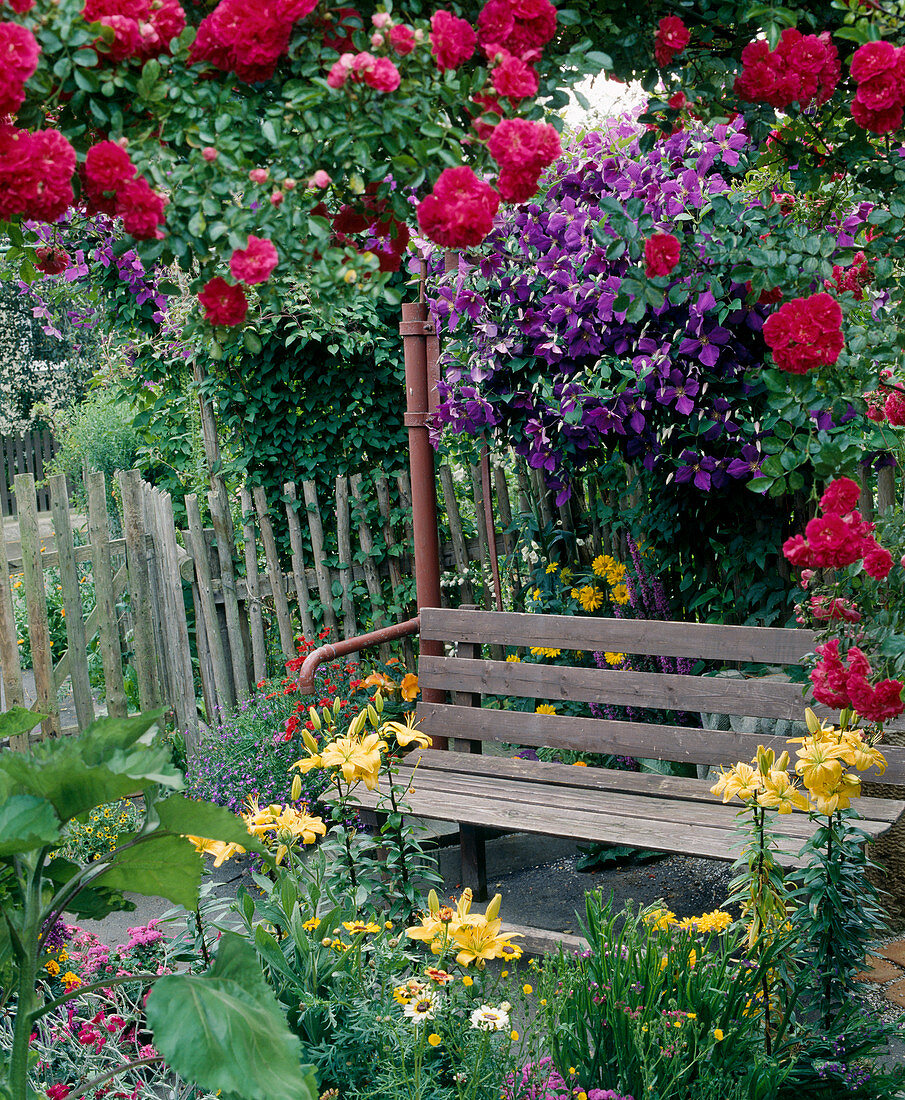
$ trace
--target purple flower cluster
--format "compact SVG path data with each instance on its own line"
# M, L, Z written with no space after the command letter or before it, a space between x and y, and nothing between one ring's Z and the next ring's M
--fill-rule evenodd
M680 483L709 493L758 474L762 458L752 405L765 352L761 331L767 307L752 302L746 286L728 279L721 261L710 258L707 203L730 192L748 141L739 123L678 131L642 153L643 127L631 119L583 136L549 171L545 198L510 210L477 257L461 255L458 268L439 280L431 306L444 335L444 372L434 424L434 440L446 435L494 436L540 470L561 504L570 495L569 478L604 447ZM682 234L695 277L674 282L666 296L638 281L625 240L643 235L640 223ZM864 212L835 227L840 246L849 241Z
M503 1086L502 1094L503 1100L572 1100L581 1090L572 1085L568 1085L560 1073L556 1070L550 1057L546 1056L534 1062L527 1062L517 1074L509 1074ZM618 1093L610 1089L590 1089L587 1093L588 1100L634 1100L631 1096Z

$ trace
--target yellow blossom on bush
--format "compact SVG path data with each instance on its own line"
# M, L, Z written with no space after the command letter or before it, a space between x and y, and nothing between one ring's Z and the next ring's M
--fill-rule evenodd
M626 658L624 653L605 652L604 656L606 663L612 666L617 666L622 664Z
M535 647L531 647L530 651L533 656L542 656L550 658L561 656L561 649L555 648Z
M415 673L409 672L404 676L400 685L400 693L403 700L410 702L414 700L420 692L418 677Z
M670 910L659 907L651 910L643 915L644 922L654 931L664 930L676 923L676 914Z
M611 599L616 603L623 606L629 602L630 596L627 585L623 583L619 583L611 588Z
M355 921L347 921L343 922L343 926L351 935L364 934L372 934L377 933L381 930L375 922Z
M715 910L694 918L698 930L705 933L722 931L728 928L733 922L733 918L730 913L723 910Z
M545 568L545 574L554 574L558 571L558 567L556 563L550 562Z
M521 663L521 657L515 654L511 654L506 656L505 661L511 663Z
M584 611L591 612L595 612L602 606L604 597L600 590L594 585L587 584L578 589L578 601Z
M759 771L749 764L740 763L727 771L721 771L718 781L710 790L713 795L722 797L723 802L727 804L735 795L742 801L749 801L756 798L763 788L762 777Z
M55 959L51 959L43 965L49 975L54 976L58 975L60 971L59 963Z
M535 713L552 715L557 713L555 706L548 704L541 704L536 707Z
M432 742L430 737L417 729L417 721L413 711L406 715L403 723L395 721L387 721L382 724L379 731L380 735L392 734L400 747L405 748L415 743L419 748L429 748Z

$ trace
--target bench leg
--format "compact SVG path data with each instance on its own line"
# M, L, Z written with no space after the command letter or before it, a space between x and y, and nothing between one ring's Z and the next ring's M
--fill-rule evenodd
M487 901L487 885L484 830L479 826L460 823L461 874L463 887L471 887L476 901Z

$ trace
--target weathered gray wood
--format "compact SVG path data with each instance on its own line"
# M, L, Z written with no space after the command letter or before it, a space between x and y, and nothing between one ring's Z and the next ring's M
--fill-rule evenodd
M414 548L414 532L412 518L412 495L409 473L404 470L395 476L399 497L399 503L403 514L402 518L406 547Z
M896 490L895 475L897 467L887 464L879 469L877 475L877 513L881 516L894 507L896 503Z
M255 682L259 683L266 678L266 642L264 633L259 570L255 533L253 504L249 491L243 488L240 493L243 522L244 557L246 570L246 605L248 609L249 629Z
M785 738L667 725L520 712L446 704L420 702L417 709L421 730L430 735L547 747L695 764L728 765L752 759L759 745L774 749L777 755L790 747ZM871 781L905 785L905 748L881 745L889 766L882 779L874 770L863 774Z
M24 707L23 683L17 638L12 582L9 572L4 526L0 515L0 671L2 675L4 710L15 706ZM9 746L15 751L25 751L28 746L28 733L11 737ZM0 483L3 479L2 453L0 453Z
M362 479L360 473L351 474L349 480L353 511L358 533L359 544L362 556L361 564L371 604L372 612L378 625L388 625L384 607L385 602L378 571L374 558L374 548L373 539L367 520L362 489ZM382 662L386 661L391 655L390 647L385 644L379 647Z
M354 600L352 592L353 577L352 564L351 521L350 516L348 479L340 474L335 480L335 501L337 528L338 563L338 576L342 588L341 603L343 614L343 629L345 637L353 637L358 633L355 615ZM357 655L351 653L348 658L357 664L358 660Z
M232 522L228 508L224 511L222 495L212 489L208 494L208 503L215 535L220 570L231 665L237 700L247 697L250 691L239 612L233 556L234 547Z
M94 560L91 545L75 546L74 550L75 562L82 563ZM59 565L59 557L56 550L44 552L41 556L42 566L45 570ZM126 548L126 542L124 538L111 540L109 544L111 554L122 554ZM9 565L11 570L21 570L21 558L9 558Z
M332 586L328 569L325 563L325 546L323 529L315 482L307 479L302 484L306 510L319 595L321 600L324 625L338 635L338 624L333 605Z
M392 586L395 591L402 585L402 574L398 556L391 552L398 544L392 527L391 500L388 482L385 476L379 474L374 477L375 490L382 519L384 540L387 548L387 562Z
M214 725L219 714L213 664L204 614L199 611L201 604L200 586L194 578L191 583L193 605L196 611L195 620L195 637L202 694L206 719L209 726Z
M70 673L73 700L80 729L86 729L94 720L95 716L88 669L86 632L80 592L79 577L74 555L74 545L69 512L68 492L65 475L56 475L50 479L51 511L53 520L55 543L59 560L59 573L64 617L70 662Z
M196 697L186 614L172 501L169 493L155 493L155 502L159 519L158 531L166 569L165 583L167 588L168 612L171 617L167 624L170 635L174 677L174 696L172 700L179 729L184 734L189 755L197 753L199 731Z
M502 530L501 535L503 542L503 548L507 557L511 555L513 547L513 541L510 529L512 525L512 514L505 469L500 463L494 462L492 466L493 477L497 500L497 510Z
M551 504L550 495L540 470L529 468L529 474L534 497L537 504L537 514L542 526L549 527L553 525L554 519Z
M54 676L55 690L59 691L70 674L70 654L68 648L62 655L60 659L54 666ZM128 575L125 565L114 574L112 581L112 585L114 604L126 591L128 587ZM86 635L89 639L99 632L99 614L97 604L85 620Z
M451 539L459 583L462 604L473 604L475 598L469 575L469 559L455 489L453 475L448 465L442 464L439 468L439 477L444 504L448 519Z
M531 511L531 487L526 465L524 461L516 455L515 460L515 467L516 481L518 488L518 498L519 510L522 515L528 515Z
M805 706L810 704L819 715L825 716L831 713L802 693L802 685L766 679L739 680L715 677L688 676L496 661L474 661L422 656L418 670L422 686L444 690L470 690L490 694L566 701L589 702L660 709L800 720Z
M207 707L209 718L213 717L215 704L225 709L235 703L213 591L208 545L204 536L197 494L189 494L184 497L188 527L188 541L193 561L196 580L196 588L192 596L198 595L194 606L202 613L195 616L203 625L213 687L211 706Z
M514 646L616 652L771 664L796 665L815 645L815 634L806 630L592 617L580 617L519 613L477 612L426 608L422 610L421 638L451 641L476 640Z
M110 546L105 477L101 470L90 473L87 481L89 540L93 555L93 573L98 627L97 631L104 675L107 714L114 717L126 717L128 708L124 685L119 631L117 622Z
M151 589L147 535L142 501L141 478L137 469L117 473L123 505L123 525L129 583L130 605L133 622L133 649L141 710L153 709L160 705L161 698L154 630L151 614Z
M285 506L290 539L293 577L302 628L305 639L311 641L316 638L317 632L310 606L308 580L305 564L305 557L302 533L296 502L298 498L296 484L287 481L283 487L287 500Z
M574 953L585 949L589 945L583 937L575 934L514 923L507 920L504 924L503 933L508 936L515 936L519 945L527 956L536 956L556 953L561 949L568 953Z
M42 734L44 738L59 736L60 728L59 714L54 683L45 589L38 529L34 476L27 473L19 473L14 480L22 554L24 581L28 620L29 637L36 688L36 704L38 711L49 716L42 722Z
M479 550L478 564L482 583L481 601L485 609L489 611L493 605L492 589L488 576L490 549L484 509L484 499L480 468L479 466L471 466L470 471L473 503L475 508L475 521Z
M282 651L284 660L290 660L296 656L291 622L283 575L270 517L266 493L262 486L256 486L252 491L268 569Z

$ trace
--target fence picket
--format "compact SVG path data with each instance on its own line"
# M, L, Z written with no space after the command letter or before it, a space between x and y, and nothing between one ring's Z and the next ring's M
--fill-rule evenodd
M197 622L203 626L211 677L213 682L212 702L222 708L232 706L235 700L229 675L213 590L209 552L204 533L196 494L187 494L185 500L188 528L188 541L197 580L193 595L198 594L195 602ZM208 706L209 719L213 717L213 706Z
M458 575L462 604L474 604L474 594L469 572L469 562L466 542L463 531L452 472L447 465L443 464L439 468L440 485L449 526L454 558Z
M394 552L399 546L393 529L390 491L388 482L384 474L377 474L374 479L375 490L383 523L384 538L387 549L387 565L393 590L398 592L402 584L402 572L399 557ZM410 638L406 637L402 641L406 664L409 668L414 666L414 650Z
M128 574L129 599L132 622L132 642L140 705L142 710L153 709L160 705L161 700L153 625L151 616L150 583L146 529L143 512L140 475L137 469L117 472L123 509L123 529L126 545L126 567Z
M24 696L22 674L17 639L17 632L4 526L0 516L0 671L3 683L4 709L9 709L14 706L24 707ZM10 747L16 751L24 751L28 746L28 733L10 737Z
M488 580L487 569L489 558L489 543L484 510L484 496L480 470L480 466L471 466L470 471L472 494L475 510L475 521L479 551L479 570L482 582L482 603L485 610L492 610L492 599L491 586Z
M349 479L353 516L357 526L359 543L362 553L362 567L376 623L387 626L388 622L385 610L385 603L377 567L373 556L374 548L373 538L367 520L362 491L362 476L356 473L350 475ZM391 655L391 649L386 643L380 646L381 660L386 661Z
M407 546L414 547L414 532L412 522L412 496L409 473L405 470L396 475L396 480L403 516L403 527Z
M60 730L59 712L54 685L45 585L40 549L35 488L33 474L23 473L16 475L14 480L20 535L32 662L35 679L37 709L48 716L42 723L42 738L59 736Z
M306 640L312 640L316 637L317 631L310 607L308 579L305 564L305 559L301 526L297 509L295 505L298 498L296 484L287 481L283 487L286 498L285 507L290 540L293 577L302 628Z
M80 590L79 576L74 553L74 543L70 520L68 491L64 474L50 478L51 510L57 554L69 657L69 673L77 720L80 728L84 729L94 721L95 713L89 677L87 654L87 639Z
M335 478L335 499L339 566L338 574L342 589L343 630L346 637L351 637L357 634L357 629L352 591L353 578L350 511L348 495L349 491L348 479L341 475Z
M234 549L232 521L228 509L224 509L222 496L216 489L208 492L208 500L217 546L217 554L220 567L222 592L223 596L231 663L237 699L246 698L250 690L237 594L234 562Z
M284 660L290 660L295 656L294 639L285 587L285 580L279 558L268 507L266 493L262 485L253 488L253 497L267 563L282 652Z
M320 598L322 604L324 625L338 636L338 625L333 604L332 587L328 569L324 561L325 553L323 529L317 496L316 485L312 480L305 480L302 485L312 546L312 553Z
M243 518L244 555L246 571L246 591L254 677L257 683L266 678L266 643L263 626L263 618L260 588L260 579L255 538L254 514L251 496L247 489L242 488L240 495L240 502Z
M107 712L111 716L124 717L128 710L124 686L119 632L116 613L110 545L109 520L107 510L105 477L102 471L94 471L88 476L88 496L89 538L93 552L93 574L98 622L98 634L103 666Z

